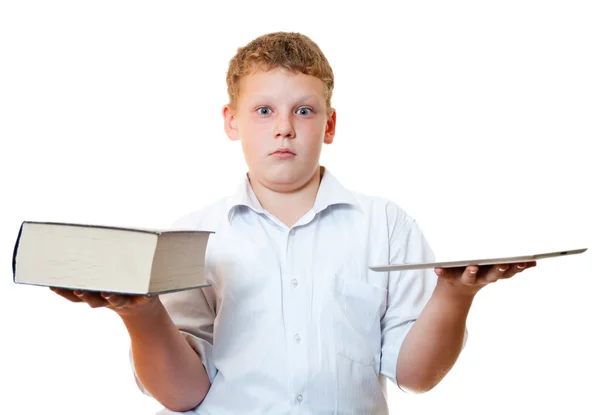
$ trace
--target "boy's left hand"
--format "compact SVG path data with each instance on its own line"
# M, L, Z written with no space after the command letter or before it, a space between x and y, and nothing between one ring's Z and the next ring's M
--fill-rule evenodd
M531 262L480 266L475 265L466 267L446 268L435 268L435 271L439 278L449 283L449 285L459 293L470 294L475 295L480 289L489 284L502 279L508 279L528 268L536 266L536 261Z

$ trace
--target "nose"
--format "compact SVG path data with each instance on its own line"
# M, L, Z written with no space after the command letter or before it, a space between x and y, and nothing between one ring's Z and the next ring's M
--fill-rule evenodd
M273 132L274 138L278 139L279 138L295 138L295 132L291 118L291 117L284 115L280 115L277 119L274 125Z

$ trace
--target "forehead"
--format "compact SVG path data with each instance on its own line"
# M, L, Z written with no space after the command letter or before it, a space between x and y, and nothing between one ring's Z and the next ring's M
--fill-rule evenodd
M250 99L259 97L276 99L280 98L297 99L301 97L325 100L325 85L319 78L299 72L293 72L283 68L275 68L270 70L256 70L241 78L240 83L240 99Z

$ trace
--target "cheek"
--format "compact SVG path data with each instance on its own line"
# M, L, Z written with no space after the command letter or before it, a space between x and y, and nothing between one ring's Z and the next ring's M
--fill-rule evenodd
M305 130L303 136L307 138L306 143L306 147L310 147L310 153L316 153L320 152L321 147L324 141L325 131L325 126L315 125Z
M276 127L274 123L260 122L255 122L253 123L244 124L241 129L242 132L247 141L258 142L268 137L272 134Z
M264 156L269 143L265 138L265 130L264 126L257 126L255 125L250 128L244 129L240 139L245 157L250 160L257 160Z

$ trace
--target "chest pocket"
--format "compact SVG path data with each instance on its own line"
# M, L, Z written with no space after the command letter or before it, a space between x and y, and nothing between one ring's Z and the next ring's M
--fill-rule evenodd
M356 362L368 365L375 365L380 362L381 344L381 319L385 311L387 302L387 289L368 282L356 279L342 273L335 275L333 291L338 313L336 323L340 334L336 352Z

